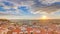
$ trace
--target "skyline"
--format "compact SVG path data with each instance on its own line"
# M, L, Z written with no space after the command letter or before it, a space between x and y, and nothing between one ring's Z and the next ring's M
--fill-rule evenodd
M50 1L46 0L0 0L0 18L4 18L13 19L40 19L44 16L49 17L46 19L60 19L60 0L48 0Z

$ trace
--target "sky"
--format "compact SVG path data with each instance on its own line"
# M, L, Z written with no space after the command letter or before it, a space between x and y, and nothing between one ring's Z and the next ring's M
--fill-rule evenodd
M60 0L0 0L0 18L1 18L5 19L3 18L11 19L40 19L44 16L48 17L50 19L60 19Z

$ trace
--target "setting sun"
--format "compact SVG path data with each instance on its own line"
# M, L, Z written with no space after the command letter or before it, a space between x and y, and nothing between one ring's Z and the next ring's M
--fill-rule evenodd
M42 19L47 19L47 16L42 16L41 20Z

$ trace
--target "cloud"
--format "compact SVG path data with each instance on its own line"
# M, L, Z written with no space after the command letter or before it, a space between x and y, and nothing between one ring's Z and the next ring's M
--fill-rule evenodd
M46 0L6 0L4 1L2 0L2 2L0 2L0 6L1 4L3 6L3 10L7 11L2 13L15 14L15 15L18 14L16 15L20 14L18 15L23 14L27 15L30 14L28 15L33 14L43 14L44 12L44 14L56 12L56 11L60 10L60 0L48 0L50 1ZM26 7L22 9L21 7L24 6ZM20 6L21 9L19 9ZM0 8L0 10L1 10L1 9Z
M39 0L43 3L41 4L51 4L56 2L60 2L60 0Z
M35 12L39 12L37 11L42 12L50 13L55 12L59 10L60 10L60 2L56 2L51 4L52 5L45 5L37 2L37 4L33 5L32 9L33 8L32 10Z
M31 3L31 1L27 1L28 3L25 3L25 2L20 4L17 4L13 2L10 2L10 1L2 1L1 3L3 4L2 6L3 6L3 10L5 10L5 12L2 12L2 11L0 13L9 14L10 15L11 14L11 15L31 15L29 7L30 7L30 5L32 5L32 4L30 4ZM21 7L25 7L25 8L21 8ZM28 4L30 4L29 6ZM8 3L8 4L7 4Z
M56 12L58 10L60 10L60 8L59 8L57 4L57 6L53 5L54 6L49 6L37 9L36 11L45 12L49 13Z
M17 6L10 2L6 1L1 1L0 4L0 12L1 14L0 15L19 15L17 14L21 15L19 13L18 6Z

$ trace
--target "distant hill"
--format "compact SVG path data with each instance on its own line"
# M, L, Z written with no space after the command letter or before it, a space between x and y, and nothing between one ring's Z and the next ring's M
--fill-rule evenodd
M60 19L51 19L41 20L43 19L37 20L30 20L18 19L12 19L9 21L18 23L29 24L27 25L31 24L35 24L34 23L41 25L39 24L60 24Z

